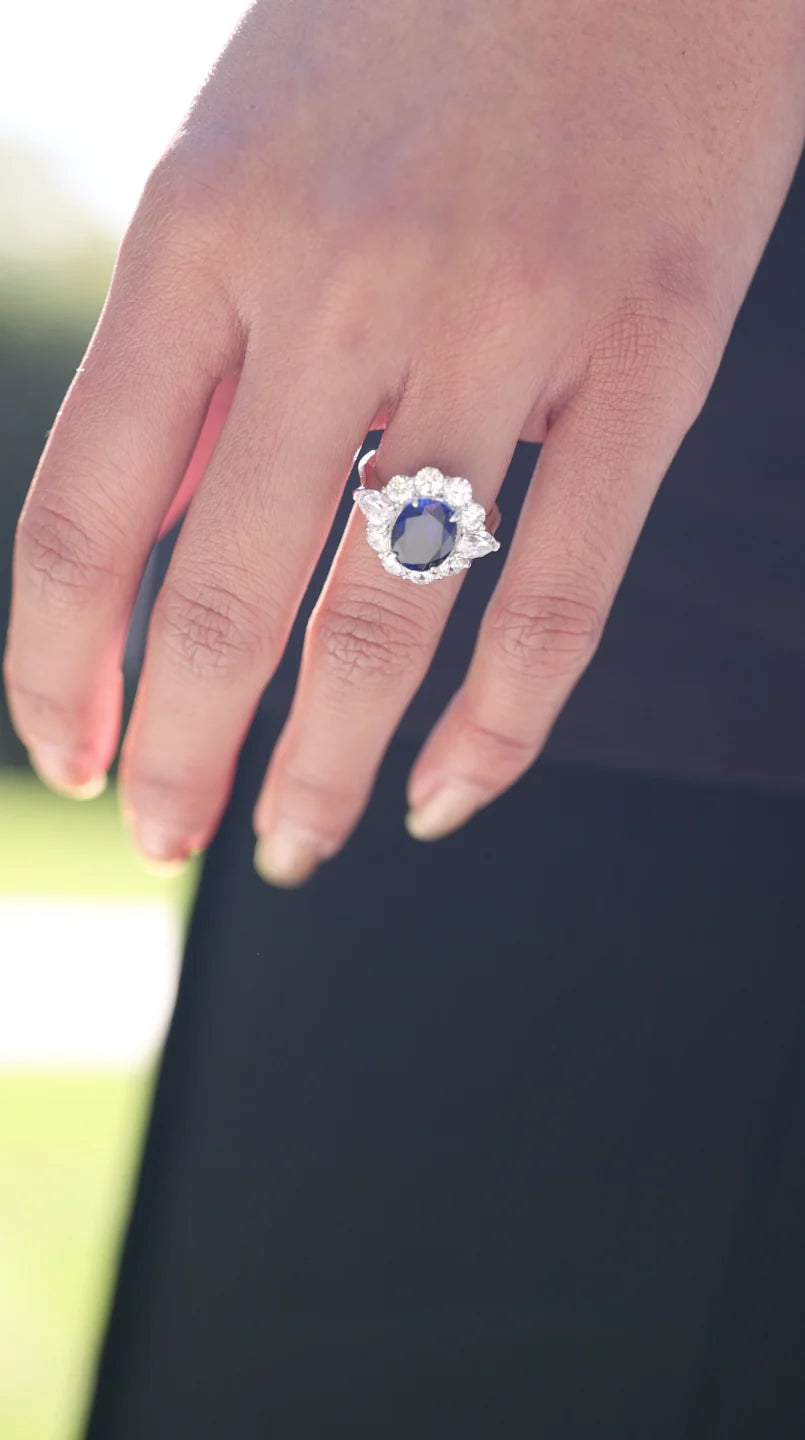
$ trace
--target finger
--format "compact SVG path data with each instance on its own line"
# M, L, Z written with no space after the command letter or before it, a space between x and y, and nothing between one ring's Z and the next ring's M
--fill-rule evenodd
M169 532L186 512L197 490L217 444L236 392L239 375L233 374L224 378L217 386L212 396L192 454L180 485L160 526L160 538Z
M661 479L691 419L684 397L640 400L589 390L580 394L557 421L544 446L503 574L483 620L468 675L417 759L410 778L408 829L416 839L435 839L455 829L515 781L537 757L564 702L594 654L617 589Z
M285 647L289 630L328 532L356 452L378 407L368 365L335 366L326 351L302 373L293 366L267 380L264 364L247 359L236 396L213 457L187 515L150 626L145 663L120 769L126 811L143 854L156 863L176 863L206 844L216 826L230 789L236 758L260 696ZM317 415L300 414L300 394L316 394Z
M289 720L276 748L255 814L256 864L263 877L282 886L302 883L319 863L340 848L361 814L385 749L429 665L461 583L459 574L421 588L386 573L366 539L366 521L357 508L351 517L307 632L300 677ZM371 464L372 481L363 467L364 484L384 485L394 473L413 474L424 464L436 464L445 474L471 477L475 497L490 512L514 449L524 409L518 396L480 408L475 399L447 415L424 408L416 393L405 400L390 425Z
M38 769L55 787L74 793L97 793L117 743L122 691L120 668L126 628L147 556L186 468L218 377L238 364L237 339L229 314L205 294L188 266L180 274L172 258L150 267L125 245L103 317L58 417L20 519L15 554L13 599L5 665L9 701L16 726Z

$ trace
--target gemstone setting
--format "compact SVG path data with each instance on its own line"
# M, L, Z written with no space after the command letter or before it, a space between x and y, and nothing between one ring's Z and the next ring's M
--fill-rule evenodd
M499 543L486 528L484 508L473 499L471 483L463 477L447 477L434 467L425 467L412 476L394 475L381 490L360 485L352 497L367 519L367 541L376 551L385 570L391 574L418 584L425 584L467 569L473 559L499 549ZM368 454L360 464L361 479L368 472L373 456Z
M446 560L456 546L457 522L450 508L444 501L425 496L417 496L401 510L392 528L391 537L392 552L406 569L420 572L427 571Z

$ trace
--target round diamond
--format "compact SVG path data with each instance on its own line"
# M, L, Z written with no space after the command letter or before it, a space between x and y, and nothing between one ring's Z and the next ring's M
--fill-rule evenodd
M444 483L444 490L445 498L454 506L462 505L472 500L472 491L470 483L467 479L460 477L448 477Z
M406 501L415 494L414 482L411 477L399 475L391 478L384 488L384 494L393 501L398 502Z
M462 517L465 528L474 530L479 529L484 530L486 515L483 506L475 501L472 501L465 505Z
M456 542L456 520L449 506L441 501L418 495L401 511L392 529L391 544L393 553L404 567L411 571L426 571L441 563L451 554Z

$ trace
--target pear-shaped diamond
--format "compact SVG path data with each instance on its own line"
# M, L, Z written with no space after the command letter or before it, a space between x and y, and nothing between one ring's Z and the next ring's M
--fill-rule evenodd
M384 496L378 491L361 487L354 494L354 498L359 507L368 520L377 523L385 519L389 513L389 506Z
M465 533L461 543L461 552L469 559L477 558L499 549L499 542L490 534L484 530Z

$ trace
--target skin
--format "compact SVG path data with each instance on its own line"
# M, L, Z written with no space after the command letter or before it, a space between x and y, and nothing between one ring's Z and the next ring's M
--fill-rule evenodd
M385 427L366 484L430 464L471 479L476 497L490 511L519 437L545 442L515 536L501 566L467 677L418 756L409 781L410 833L428 840L452 831L516 780L537 756L560 709L593 654L651 501L674 454L705 400L735 317L791 180L805 133L805 5L802 0L411 0L261 0L248 14L149 182L125 239L100 325L57 419L20 521L5 676L17 727L40 773L68 794L95 794L118 747L121 707L121 654L128 619L148 553L169 516L193 497L151 625L147 656L120 767L124 807L143 853L156 863L178 862L210 840L227 799L238 751L286 638L357 449L371 426ZM418 589L387 575L366 543L362 516L353 515L310 624L296 696L255 811L258 869L276 884L297 884L343 845L364 809L384 749L431 659L461 578ZM216 402L194 456L211 396Z

